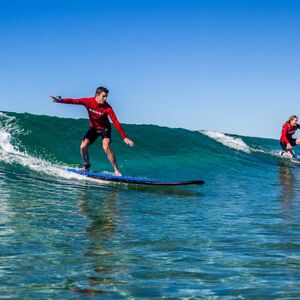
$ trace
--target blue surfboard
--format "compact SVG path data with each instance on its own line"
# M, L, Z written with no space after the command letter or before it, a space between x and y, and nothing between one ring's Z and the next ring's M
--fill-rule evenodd
M109 181L123 183L137 184L150 185L169 186L192 185L201 185L205 183L203 180L189 180L181 181L163 180L143 178L138 177L124 176L118 176L100 172L94 171L79 170L75 168L67 168L67 171L88 177L105 181Z

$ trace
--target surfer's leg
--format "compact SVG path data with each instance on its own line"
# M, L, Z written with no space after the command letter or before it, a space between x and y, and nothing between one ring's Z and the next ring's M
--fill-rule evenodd
M93 144L97 139L99 135L98 135L97 131L91 128L90 128L85 135L81 143L80 148L80 153L82 157L84 163L84 167L82 169L88 170L90 167L88 150L89 146Z
M292 139L291 142L290 141L292 147L293 147L300 144L300 139ZM289 151L293 158L297 158L297 156L293 150L294 149L290 149Z
M288 151L289 153L292 158L296 158L296 155L294 151L292 150L294 149L291 149Z
M280 142L280 144L282 148L283 151L281 151L281 156L290 157L288 158L293 158L295 155L294 151L291 149L287 149L287 144L283 142Z
M294 153L293 149L286 149L284 152L283 150L281 155L284 156L291 158L295 157L295 153Z
M89 169L90 164L89 162L89 158L88 149L91 143L90 142L87 138L84 138L81 143L80 148L80 153L82 157L84 163L84 167L85 169Z
M120 176L122 175L118 168L116 159L114 154L110 146L110 143L111 139L109 138L103 138L102 142L102 146L104 151L106 154L108 158L108 159L113 167L115 174L115 175Z

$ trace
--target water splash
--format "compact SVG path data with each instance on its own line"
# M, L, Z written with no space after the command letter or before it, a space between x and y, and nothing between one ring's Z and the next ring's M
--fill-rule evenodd
M245 152L246 153L251 153L251 149L241 138L237 138L226 135L222 133L211 131L206 130L204 131L199 131L205 135L228 147L236 150Z
M20 129L15 121L15 117L9 116L2 112L0 112L0 161L10 164L18 164L37 172L57 177L68 179L76 178L82 180L83 177L77 174L73 174L67 171L62 167L43 159L35 157L30 155L25 152L20 151L18 147L13 144L13 134L22 133L22 129ZM84 180L91 180L86 178L84 176Z

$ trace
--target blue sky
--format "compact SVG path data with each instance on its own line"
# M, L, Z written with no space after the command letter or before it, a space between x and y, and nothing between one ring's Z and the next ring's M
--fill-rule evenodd
M78 97L93 96L96 86L103 85L110 89L109 101L122 123L141 124L151 124L192 129L203 129L254 136L277 137L280 133L282 123L292 114L300 114L299 103L300 59L300 2L295 0L154 0L62 1L8 1L0 0L0 73L1 87L0 110L70 117L87 117L86 110L81 107L51 103L48 94L60 95L64 97Z

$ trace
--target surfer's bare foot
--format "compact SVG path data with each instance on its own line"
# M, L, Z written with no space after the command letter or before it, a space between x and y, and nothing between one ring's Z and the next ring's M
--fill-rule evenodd
M89 171L90 165L91 167L90 163L85 163L84 162L83 167L79 168L77 168L77 170L82 171Z
M115 170L114 174L117 176L122 176L122 175L119 170Z
M81 171L85 171L87 170L83 167L79 167L81 168L76 168L76 170Z
M285 151L281 151L280 154L282 156L292 158L293 157L289 152Z

